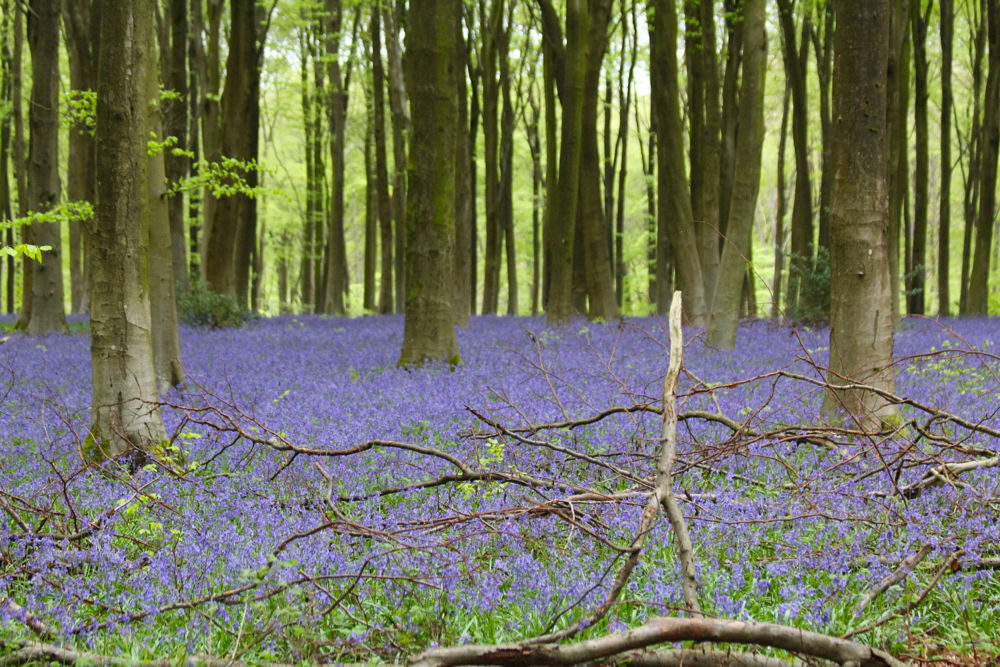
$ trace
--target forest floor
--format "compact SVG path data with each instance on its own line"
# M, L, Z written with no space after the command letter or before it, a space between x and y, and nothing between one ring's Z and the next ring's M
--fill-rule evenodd
M598 640L663 617L686 617L676 534L665 517L652 523L629 575L617 586L655 481L663 426L663 385L671 347L665 319L632 317L619 323L576 322L553 329L537 318L479 317L459 333L462 365L397 369L403 321L398 315L347 319L284 316L250 322L241 329L182 329L187 386L164 393L160 407L171 437L143 468L83 466L79 454L90 416L89 342L79 321L70 335L34 338L12 333L0 349L0 664L28 664L25 641L134 662L211 655L228 664L399 661L438 647L513 642L580 625L572 640ZM895 337L899 424L883 433L864 433L848 417L831 426L819 413L826 386L828 332L752 321L741 326L735 352L708 349L697 331L687 331L676 403L678 419L672 488L690 530L700 606L707 617L787 626L886 651L900 660L939 665L998 665L1000 656L1000 320L904 319ZM788 652L757 646L758 655L787 659Z

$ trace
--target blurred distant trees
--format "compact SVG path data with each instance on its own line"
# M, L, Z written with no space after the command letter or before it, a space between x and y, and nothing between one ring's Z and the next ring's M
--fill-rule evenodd
M455 143L454 276L447 287L458 324L474 313L544 312L553 323L579 315L608 320L624 313L666 312L673 288L684 290L687 322L708 326L710 341L730 348L738 319L766 312L793 323L828 320L830 311L833 190L831 93L837 26L833 0L569 0L466 0L459 3L453 78L458 112L449 130ZM151 22L160 98L168 237L173 283L183 293L192 275L255 311L342 314L403 312L407 298L408 166L414 143L413 92L404 75L402 35L412 32L412 0L156 0ZM890 0L886 44L886 257L893 314L987 313L996 308L996 187L1000 54L997 8L987 0ZM95 151L92 121L99 11L97 0L6 2L1 24L0 211L8 220L70 200L95 202ZM4 293L32 331L60 330L63 300L71 312L87 312L91 250L83 221L25 227L24 235L52 248L41 265L3 272ZM68 152L58 153L59 121L70 126ZM58 70L59 48L65 48L68 70Z

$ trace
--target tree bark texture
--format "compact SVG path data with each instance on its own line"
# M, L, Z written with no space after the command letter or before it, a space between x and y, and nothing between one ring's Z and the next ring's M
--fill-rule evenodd
M455 156L455 233L454 260L455 266L454 295L455 321L458 326L468 327L472 308L471 295L469 285L476 268L467 249L474 243L472 218L473 214L472 181L475 176L472 166L472 138L469 133L469 116L465 60L468 52L465 42L462 18L460 14L455 26L456 55L459 65L454 70L454 84L458 101L458 121L456 127Z
M873 0L863 3L838 0L834 42L832 155L834 168L831 219L831 281L830 382L836 385L857 381L893 392L896 384L892 367L894 320L887 249L888 203L886 162L888 143L885 139L887 102L886 67L888 60L889 0ZM874 393L856 388L828 392L823 405L827 414L840 407L866 428L878 428L894 414L894 409Z
M88 441L93 449L85 454L97 459L119 455L136 448L143 451L167 439L159 411L151 332L147 212L147 100L146 71L154 65L152 54L152 0L98 0L101 5L101 40L99 44L97 131L98 156L97 167L98 201L91 242L94 259L92 279L91 350L93 390L93 423Z
M188 0L169 0L169 60L160 64L165 87L178 96L163 101L163 135L177 138L177 147L188 150L188 97L189 93L188 78ZM187 231L185 197L179 192L168 198L169 226L171 241L171 259L173 278L177 289L183 292L189 288L189 273L187 253ZM171 185L176 185L187 177L190 159L171 150L164 155L166 177Z
M100 18L96 13L97 3L90 0L62 0L64 34L69 58L70 84L73 91L95 90L96 80L98 31ZM67 200L95 203L96 195L95 167L96 147L91 129L85 122L71 124L68 135ZM81 221L69 221L69 250L71 313L83 313L89 311L89 261Z
M225 82L221 99L221 142L219 155L247 162L256 161L258 152L260 70L264 36L261 32L259 9L255 0L231 0L231 22ZM213 291L232 297L245 306L248 302L251 255L256 244L256 201L240 192L217 200L212 209L212 219L206 225L205 277ZM250 188L257 186L257 171L249 168L243 176Z
M458 66L455 24L459 19L459 0L413 0L410 7L406 37L405 67L412 119L407 177L406 254L406 300L404 336L399 365L420 364L428 360L458 363L460 359L455 331L454 308L452 302L454 274L453 254L455 215L455 128L458 121L458 104L455 82L456 70Z
M734 347L744 280L750 265L752 233L761 173L761 153L764 135L764 80L766 68L765 0L746 0L742 7L742 81L740 89L738 115L739 132L737 139L726 232L718 276L711 303L707 337L708 343L726 350Z
M162 151L148 156L147 171L147 215L149 259L149 293L154 365L159 392L184 383L184 371L182 366L175 291L177 284L174 261L173 243L167 186L165 156ZM146 116L147 137L163 135L163 124L159 105L153 102L159 98L159 83L153 59L145 70L145 93L148 105Z
M987 74L981 133L981 159L978 215L975 222L975 242L971 260L968 293L968 314L987 314L990 253L992 243L996 201L997 162L1000 149L1000 63L1000 10L994 2L988 2L986 15L988 51L987 62Z
M913 315L925 314L926 250L929 207L929 148L928 125L928 64L926 43L930 13L933 4L932 0L927 6L927 14L922 14L921 2L914 2L910 8L915 87L914 106L915 141L915 168L913 177L914 193L913 227L911 237L911 250L908 257L906 279L907 313Z
M58 204L61 189L59 174L59 23L60 13L59 0L33 0L28 10L27 35L31 55L32 87L29 114L30 137L28 175L28 206L35 213L44 213ZM35 223L31 225L31 243L52 248L44 252L42 262L30 262L31 272L30 315L23 323L30 335L67 332L62 269L62 245L60 223Z
M677 264L677 289L684 294L684 319L693 326L703 326L705 322L705 303L704 282L684 165L683 131L680 118L678 68L676 53L677 16L672 3L650 3L649 21L653 68L651 86L655 116L657 172L657 216L656 307L659 314L669 310L671 275L665 264L668 242L673 249Z
M331 139L330 156L333 177L328 217L323 280L318 296L322 296L322 301L317 303L318 312L335 315L342 315L346 312L345 301L349 286L344 221L345 155L347 109L351 66L341 67L339 49L344 24L342 17L343 10L340 0L327 0L326 53L330 96L327 105Z
M941 77L940 146L941 180L939 200L938 251L937 261L938 265L937 283L938 291L938 315L947 317L951 314L950 267L951 189L951 117L953 100L952 83L954 7L953 0L940 0L939 9L940 17Z

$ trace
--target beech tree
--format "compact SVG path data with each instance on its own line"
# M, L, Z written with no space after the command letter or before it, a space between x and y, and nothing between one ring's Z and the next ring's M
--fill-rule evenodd
M112 457L134 450L145 451L167 439L157 403L158 395L153 353L150 309L147 188L148 70L155 66L152 48L153 0L97 0L101 6L101 34L97 83L97 180L98 198L95 221L91 227L91 248L94 255L92 274L91 344L93 395L93 418L86 456L96 459Z
M461 64L458 51L456 23L461 19L459 0L412 0L408 17L404 65L407 89L410 97L411 123L407 194L406 231L406 297L404 338L399 365L421 364L428 359L456 363L460 360L455 329L455 312L452 304L454 267L455 183L455 128L459 117L455 71Z
M895 381L892 365L894 322L887 246L888 202L886 163L888 143L885 139L887 98L886 71L889 39L889 0L840 0L835 3L836 25L834 38L832 155L831 272L830 382L834 385L861 383L894 393ZM828 392L823 408L829 415L838 407L855 416L864 428L878 427L894 414L894 407L874 392L856 387Z

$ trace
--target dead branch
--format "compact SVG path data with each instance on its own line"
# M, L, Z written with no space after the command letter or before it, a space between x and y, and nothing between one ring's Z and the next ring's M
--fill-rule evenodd
M855 615L860 615L871 603L892 586L906 578L909 574L933 549L931 545L925 544L915 553L904 559L897 570L882 580L866 595L860 600L855 608Z
M479 664L496 665L530 664L549 665L570 665L607 658L624 661L631 651L667 642L689 641L704 642L722 642L781 649L802 655L865 667L904 667L905 663L880 650L849 640L775 624L701 618L656 617L635 628L571 644L533 644L529 641L494 645L467 645L432 649L415 656L409 664L413 667L430 667Z

